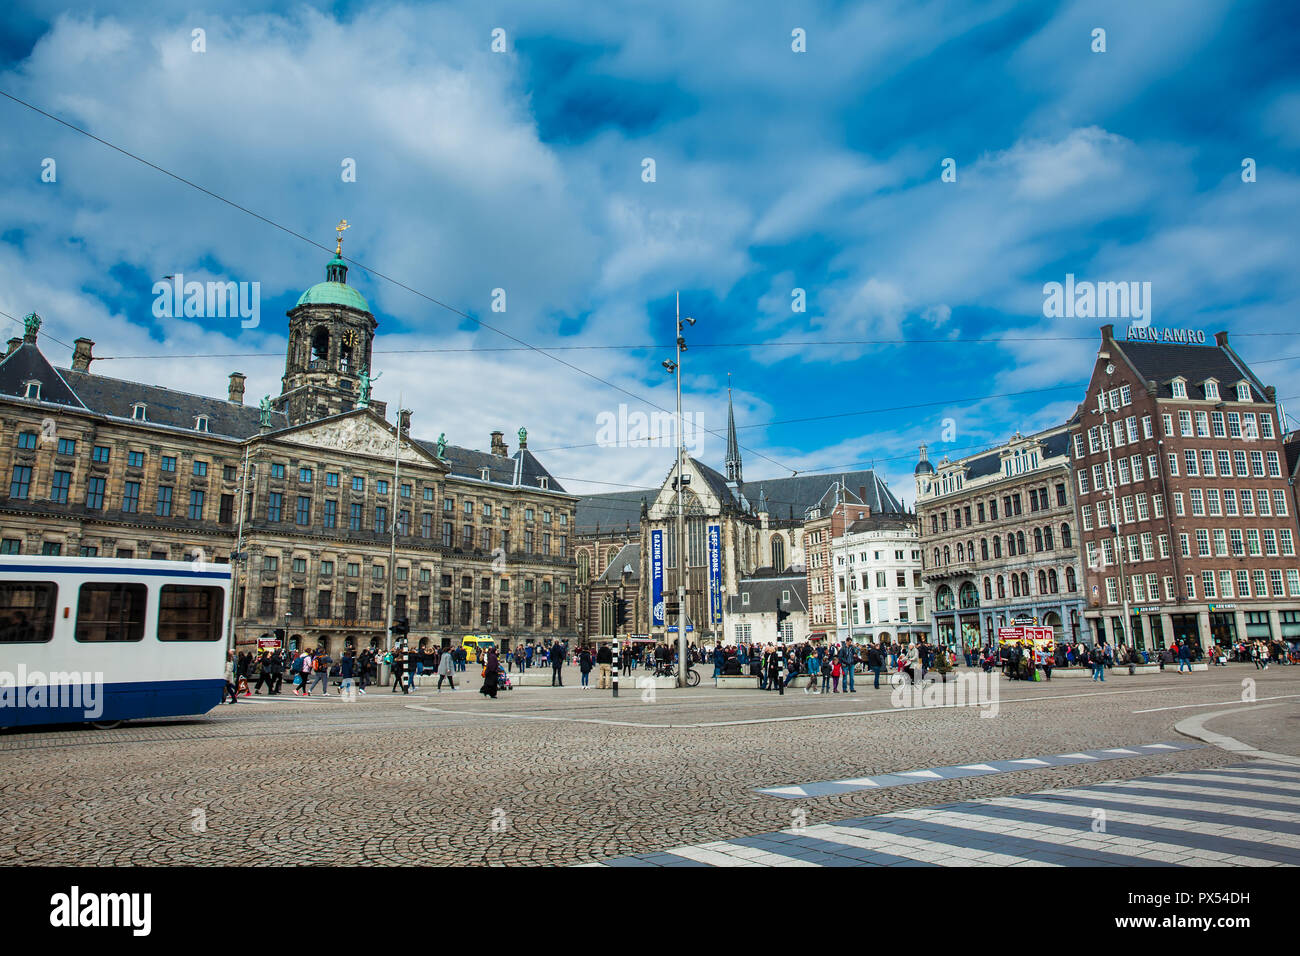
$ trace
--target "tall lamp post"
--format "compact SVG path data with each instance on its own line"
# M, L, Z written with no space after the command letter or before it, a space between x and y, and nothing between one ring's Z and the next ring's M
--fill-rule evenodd
M688 568L684 518L684 462L685 448L682 429L681 378L681 355L686 350L683 322L694 325L696 319L689 317L683 319L680 314L680 292L677 296L675 327L675 360L666 360L661 364L670 373L676 375L676 417L677 461L676 477L677 507L678 577L678 687L685 687L687 671L687 649L686 628L689 618L686 602L686 576Z

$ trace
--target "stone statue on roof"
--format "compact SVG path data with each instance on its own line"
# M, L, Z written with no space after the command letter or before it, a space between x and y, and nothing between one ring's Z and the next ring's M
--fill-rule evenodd
M271 424L271 400L268 394L261 399L259 404L260 412L260 425L268 428Z
M41 318L37 313L33 312L26 315L24 319L24 328L25 334L28 338L32 338L37 334L42 322Z
M521 426L517 432L519 443L521 448L526 447L527 435L526 428Z
M447 442L445 433L440 433L437 442L437 457L442 460L445 456L445 451L447 446Z

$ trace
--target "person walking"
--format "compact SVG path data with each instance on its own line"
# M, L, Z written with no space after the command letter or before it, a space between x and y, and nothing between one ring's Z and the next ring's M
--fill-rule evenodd
M499 663L495 646L489 650L483 669L483 678L484 682L479 692L494 699L496 699L498 690L498 673Z
M437 668L438 679L437 690L440 693L444 679L447 680L452 691L456 690L454 679L454 663L451 649L445 649L441 653L438 659Z
M321 685L323 696L328 696L328 688L329 666L333 662L323 649L319 649L311 659L310 665L312 677L311 684L305 696L311 696L316 686Z
M391 657L391 666L393 677L393 684L390 693L394 693L400 688L405 696L409 693L404 680L404 676L406 663L404 651L399 648L393 651Z
M592 657L587 647L583 645L580 649L577 655L581 678L581 685L582 689L589 689L589 675L593 665Z
M857 649L854 645L851 635L840 648L840 658L844 693L856 693L854 672L857 662Z
M356 661L351 648L345 646L340 662L340 696L346 698L354 698L354 676Z
M820 665L821 685L821 693L827 693L831 692L831 680L833 673L834 666L832 662L833 655L830 652L822 656Z
M596 655L596 663L599 669L598 689L612 689L612 677L613 652L610 644L602 644L599 648Z
M867 647L867 663L868 669L874 674L874 689L879 689L880 685L880 675L882 667L882 659L880 647L877 644L873 643Z
M226 703L226 697L229 696L229 703L234 704L238 702L237 692L235 681L236 664L234 651L230 650L227 654L224 670L225 684L222 703Z
M562 668L566 654L565 650L560 642L556 641L551 644L549 650L549 656L552 669L552 686L563 686L562 677Z
M1089 659L1093 669L1093 673L1092 680L1103 682L1105 681L1105 653L1100 645L1093 645L1089 653Z
M254 665L259 672L253 690L254 695L259 694L263 685L267 685L268 695L274 693L274 686L273 673L270 664L270 653L263 652Z
M1191 647L1189 642L1185 641L1180 645L1178 653L1179 667L1178 673L1183 673L1185 668L1188 673L1191 673Z

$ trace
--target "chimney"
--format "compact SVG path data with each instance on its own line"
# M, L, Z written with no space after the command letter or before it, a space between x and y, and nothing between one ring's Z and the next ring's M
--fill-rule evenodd
M1220 347L1228 347L1228 331L1221 331L1216 333L1215 334L1215 344Z
M1114 328L1113 324L1107 324L1100 327L1102 335L1102 347L1106 348L1114 343L1114 337L1113 332Z
M235 372L230 374L229 378L228 401L231 403L243 405L246 377L243 373ZM78 340L79 343L84 340Z
M94 358L92 352L94 341L81 336L74 341L74 351L72 359L72 369L78 371L89 372L90 365Z
M400 409L398 414L399 420L399 434L405 434L409 436L411 424L411 409Z
M504 432L500 431L493 431L491 434L491 455L503 457L508 457L508 449L503 439Z
M15 337L8 340L6 356L10 355L23 344L23 339L19 337Z

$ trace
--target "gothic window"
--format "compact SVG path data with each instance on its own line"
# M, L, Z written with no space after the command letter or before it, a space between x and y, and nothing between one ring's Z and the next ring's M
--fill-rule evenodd
M786 567L785 554L785 546L783 538L778 535L773 537L771 544L772 560L772 567L778 571L783 571Z
M329 357L329 331L323 326L318 326L312 333L310 357L312 362L327 362Z

